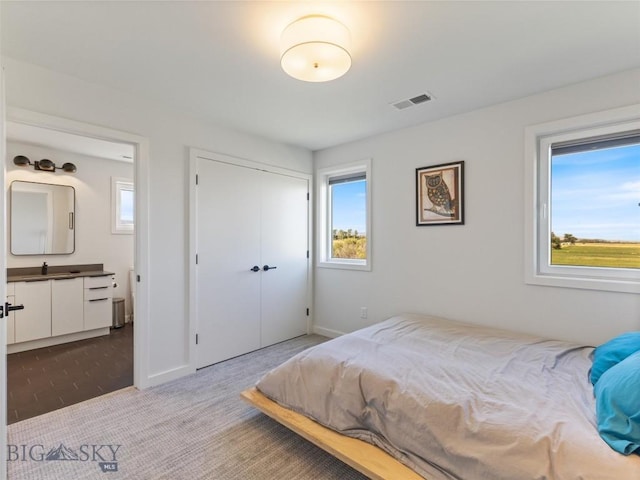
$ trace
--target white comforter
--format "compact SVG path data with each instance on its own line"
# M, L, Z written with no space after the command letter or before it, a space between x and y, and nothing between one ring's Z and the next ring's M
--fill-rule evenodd
M597 434L592 387L588 380L592 348L425 316L403 315L322 344L301 353L265 376L257 386L266 396L339 432L377 445L428 479L503 480L551 479L640 480L640 455L625 457L609 448Z

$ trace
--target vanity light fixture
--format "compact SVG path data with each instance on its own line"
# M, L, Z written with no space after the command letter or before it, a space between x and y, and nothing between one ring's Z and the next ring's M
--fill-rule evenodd
M48 159L43 159L39 161L34 161L33 164L27 156L19 155L13 158L13 162L16 166L25 167L33 165L35 171L36 170L55 172L58 168L67 173L74 173L77 171L77 167L72 163L68 162L64 163L61 167L56 167L55 163Z
M346 73L351 67L351 57L349 52L350 32L343 24L329 17L321 15L310 15L301 18L288 25L282 33L281 38L281 66L286 73L296 79L309 82L323 82L337 79Z

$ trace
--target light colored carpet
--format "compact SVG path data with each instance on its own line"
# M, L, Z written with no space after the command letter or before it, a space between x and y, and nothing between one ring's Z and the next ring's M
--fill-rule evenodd
M200 370L195 375L142 391L131 388L14 424L8 427L10 449L9 480L74 480L89 479L112 480L128 479L143 480L169 479L176 480L303 480L310 479L363 480L365 477L246 404L239 399L240 392L253 385L262 375L294 354L327 339L313 335L295 339ZM76 455L78 459L38 460L53 450L53 457L72 458ZM100 463L106 468L117 466L117 472L102 470ZM115 455L116 465L111 463L116 445L121 445Z

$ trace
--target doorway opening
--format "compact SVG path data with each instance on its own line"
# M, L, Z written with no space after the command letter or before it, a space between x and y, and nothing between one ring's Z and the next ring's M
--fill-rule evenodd
M136 272L144 261L136 256L138 241L133 231L133 206L131 195L135 181L140 144L128 141L127 135L102 129L59 119L58 127L50 128L52 117L20 111L18 117L32 117L30 121L7 121L6 188L15 181L72 186L75 192L75 208L67 228L73 228L74 240L72 253L36 252L25 255L13 255L10 240L7 245L8 291L13 303L19 305L25 300L33 301L22 288L22 300L15 290L19 282L12 282L11 274L32 267L42 268L37 283L52 296L44 299L45 314L39 319L50 329L44 333L29 335L30 322L20 323L20 315L28 310L13 312L7 324L7 423L13 423L132 385L138 385L139 369L134 343L139 346L141 339L134 338L134 325L134 312L142 310L136 304ZM14 165L13 159L20 154L38 162L45 157L57 165L72 161L77 172L43 171ZM72 303L65 303L64 291L56 287L72 280L80 283L80 312L74 327L60 328L60 321L71 324L73 314ZM56 301L70 308L59 313L56 324ZM124 183L131 186L114 192L113 185ZM10 225L11 202L6 208ZM70 278L59 275L60 271L71 273ZM49 271L43 276L45 262ZM46 118L46 122L32 121ZM136 338L140 334L136 325Z

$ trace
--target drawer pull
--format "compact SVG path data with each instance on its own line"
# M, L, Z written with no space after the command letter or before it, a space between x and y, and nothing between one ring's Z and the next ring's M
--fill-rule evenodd
M92 299L89 300L89 302L93 302L109 300L109 298L107 297L104 298Z
M106 286L102 286L100 287L90 287L89 290L91 290L106 289L110 287Z

